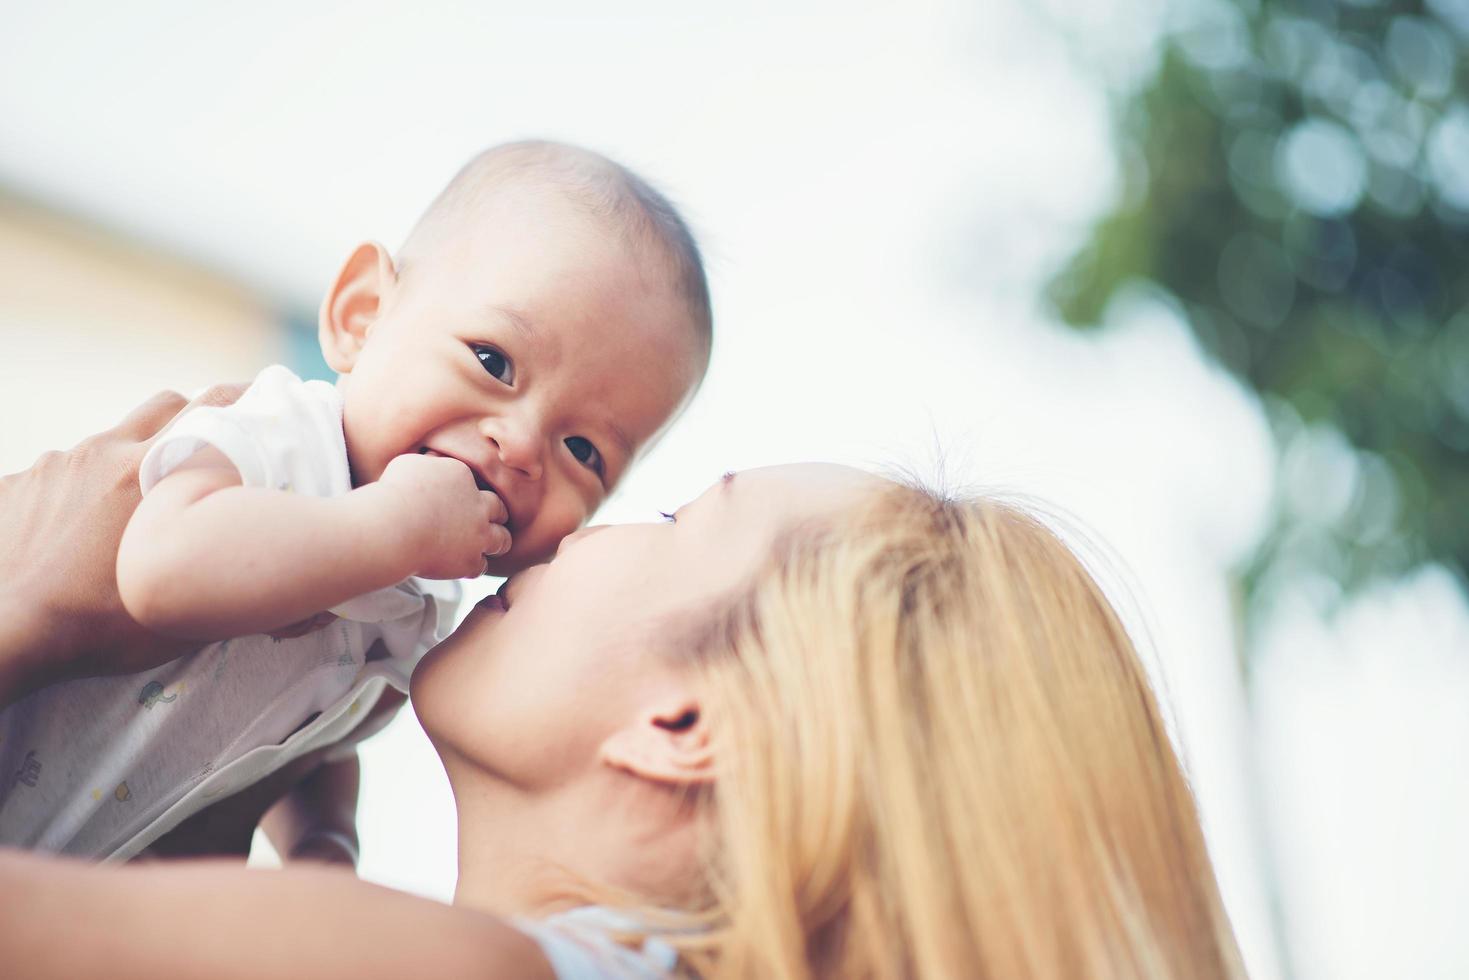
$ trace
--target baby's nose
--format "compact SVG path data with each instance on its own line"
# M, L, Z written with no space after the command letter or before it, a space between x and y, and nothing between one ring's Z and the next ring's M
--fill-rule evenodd
M542 470L542 461L538 439L526 428L501 421L496 424L487 424L482 431L495 446L500 460L504 466L519 471L530 480L539 480Z

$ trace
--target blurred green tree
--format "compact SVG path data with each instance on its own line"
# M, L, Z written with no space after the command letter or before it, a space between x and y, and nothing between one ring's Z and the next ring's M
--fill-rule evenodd
M1426 561L1439 561L1463 576L1469 565L1469 110L1464 84L1469 37L1469 0L1214 0L1162 38L1158 71L1121 103L1117 127L1126 193L1049 285L1049 297L1065 321L1081 329L1104 322L1107 304L1132 283L1148 281L1172 295L1202 347L1261 395L1275 430L1282 466L1274 529L1244 577L1249 622L1284 582L1324 584L1328 599Z

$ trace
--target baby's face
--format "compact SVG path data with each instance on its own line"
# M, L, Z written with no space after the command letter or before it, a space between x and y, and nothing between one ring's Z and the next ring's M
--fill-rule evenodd
M488 573L504 575L551 557L562 538L586 522L643 448L676 413L697 381L705 360L703 346L664 261L652 249L634 249L571 202L549 194L502 195L481 209L481 217L438 250L409 266L386 294L352 369L339 381L344 401L344 427L354 484L372 482L395 456L431 450L467 463L482 488L497 492L508 509L513 548L489 564Z

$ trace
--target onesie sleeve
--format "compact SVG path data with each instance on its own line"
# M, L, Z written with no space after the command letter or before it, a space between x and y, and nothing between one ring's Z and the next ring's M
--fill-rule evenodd
M140 489L146 495L156 483L201 449L210 446L225 455L238 471L244 486L276 489L323 497L344 495L351 487L341 420L340 400L332 386L320 381L303 381L288 369L276 364L262 371L238 401L228 406L199 406L180 416L150 448L139 469Z

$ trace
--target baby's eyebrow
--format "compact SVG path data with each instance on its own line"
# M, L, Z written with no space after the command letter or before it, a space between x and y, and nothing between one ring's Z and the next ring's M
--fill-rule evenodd
M621 449L625 459L631 459L634 455L632 441L616 422L609 419L606 424L608 430Z
M492 312L506 319L510 324L521 336L523 340L529 340L534 336L535 330L534 325L530 318L521 311L513 307L498 305L492 305L490 308Z

